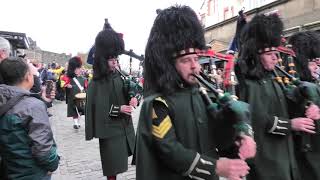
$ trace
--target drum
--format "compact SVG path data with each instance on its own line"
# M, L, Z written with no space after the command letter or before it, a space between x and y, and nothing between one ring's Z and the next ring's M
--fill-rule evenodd
M76 108L78 112L76 113L83 114L84 114L85 109L86 93L78 93L75 95L75 99L74 100Z

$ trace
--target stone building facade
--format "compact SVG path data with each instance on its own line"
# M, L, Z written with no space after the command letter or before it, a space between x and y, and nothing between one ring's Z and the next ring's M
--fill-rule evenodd
M296 32L300 31L309 30L320 30L320 0L272 0L272 2L268 4L245 11L248 21L255 15L261 13L273 12L277 11L282 19L284 23L285 30L284 31L284 36L289 36ZM205 25L205 34L206 42L212 45L212 49L219 51L225 51L234 35L236 26L237 16L237 12L231 12L235 14L234 16L212 25ZM202 19L210 19L208 15L215 5L214 3L225 0L206 0L206 5L208 6L203 6L202 11L200 15ZM230 0L233 1L245 2L247 0ZM257 2L264 0L256 0Z
M62 66L66 66L65 65L71 57L71 55L68 55L64 53L61 54L47 51L44 51L39 49L35 50L29 49L27 50L22 50L21 49L22 53L26 54L26 58L33 59L37 61L37 62L41 62L48 65L49 64L53 63L53 62L57 63Z
M25 54L27 59L34 60L48 65L54 62L57 63L62 66L66 66L65 65L71 57L71 55L68 55L64 53L61 54L53 52L41 50L39 46L38 48L36 41L32 40L29 36L28 39L28 49L18 49L18 54L16 55L21 55Z
M6 38L10 43L12 47L12 52L10 53L14 56L27 55L24 57L33 61L40 62L48 65L52 63L57 63L62 66L65 66L68 61L72 56L64 53L61 53L61 54L53 52L41 50L37 45L36 41L29 37L27 37L25 33L12 32L6 31L0 31L0 36ZM80 56L85 65L87 54L80 54L79 52L78 56Z

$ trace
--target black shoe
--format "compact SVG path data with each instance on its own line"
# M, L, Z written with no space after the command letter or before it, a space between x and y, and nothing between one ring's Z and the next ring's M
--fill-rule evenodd
M48 113L48 117L52 117L53 115L50 113Z
M79 129L78 125L73 125L74 130L75 129Z

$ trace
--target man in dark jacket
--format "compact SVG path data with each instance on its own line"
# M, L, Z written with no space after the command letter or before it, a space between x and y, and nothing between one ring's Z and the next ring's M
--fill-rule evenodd
M9 41L2 37L0 37L0 64L5 58L9 57L11 49L11 47ZM0 157L0 179L5 179L5 170L6 172L5 168L6 168L3 161L1 159L1 155ZM0 84L3 84L3 78L0 73Z
M11 49L11 47L9 41L2 37L0 37L0 64L5 58L9 57ZM1 76L0 77L0 84L1 84L3 80Z
M7 167L7 174L8 178L17 180L50 179L51 173L57 169L59 161L59 158L56 151L56 146L50 126L45 104L41 101L31 96L30 89L32 88L34 79L30 67L26 61L20 58L11 57L13 58L4 59L0 65L0 72L4 79L4 84L0 84L0 92L1 96L0 101L0 109L4 109L12 101L9 101L19 96L19 97L23 97L1 117L0 126L0 153Z
M231 159L224 157L220 157L220 147L219 140L215 134L220 135L223 130L215 124L219 118L210 117L204 100L200 94L198 83L193 74L199 75L200 69L197 52L205 49L204 32L195 12L189 6L174 6L163 10L159 10L150 33L146 49L144 66L145 92L145 98L142 107L137 131L135 152L136 174L138 180L160 180L164 179L171 180L204 179L217 180L220 176L225 177L231 180L239 180L248 173L249 169L244 159L248 158L253 157L255 153L255 144L249 130L250 126L244 122L242 125L243 142L238 155L243 158ZM234 104L245 105L239 102L231 101L229 105ZM243 149L247 149L250 153L245 154ZM236 143L232 140L231 144Z

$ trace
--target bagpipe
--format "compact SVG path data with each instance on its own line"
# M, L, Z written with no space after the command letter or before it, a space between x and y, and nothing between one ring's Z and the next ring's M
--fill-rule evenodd
M116 68L116 69L120 74L122 77L124 81L124 85L126 90L127 91L129 96L129 100L134 97L136 97L139 103L142 98L143 90L143 89L142 85L140 85L138 80L137 80L132 76L126 74L120 69ZM140 61L139 67L144 60L144 56L142 55L137 55L132 49L128 50L130 51L124 50L123 54L124 54L130 57L130 73L131 75L132 63L132 57L135 58Z
M239 150L241 146L241 142L244 137L243 135L250 135L253 139L253 133L251 125L251 114L249 104L245 102L237 100L235 89L237 82L234 71L234 56L231 54L224 54L215 52L211 50L209 50L199 54L199 63L202 67L203 72L198 75L194 73L194 77L198 80L200 94L206 105L206 109L210 119L208 123L213 125L213 134L215 142L219 151L219 156L235 159L239 159ZM216 78L212 78L212 75L220 75L222 80L218 81ZM217 71L222 69L222 73Z
M139 103L142 98L143 88L144 87L140 86L139 82L138 82L132 77L126 74L121 70L117 68L116 69L117 71L121 76L124 81L124 88L125 92L127 92L129 100L134 97L137 98L137 99Z
M237 97L234 95L229 93L225 93L220 89L216 89L213 83L205 79L208 79L204 73L200 73L200 75L192 74L198 80L199 88L200 93L207 107L207 111L213 123L215 128L214 133L215 140L219 148L219 153L223 156L231 158L238 158L238 154L239 148L235 143L237 141L239 142L241 139L241 135L246 134L252 134L251 123L251 114L249 108L249 104L241 101L237 101Z
M291 46L287 45L286 47L282 46L278 47L277 49L279 53L279 60L273 72L275 76L275 80L279 83L281 87L285 92L286 96L289 100L289 106L290 104L289 110L290 116L294 118L297 117L305 117L305 111L308 106L312 104L320 105L319 100L320 102L320 91L319 86L315 84L310 82L304 81L299 80L298 76L299 76L295 68L295 53L291 50ZM299 132L300 137L299 144L300 151L304 152L308 152L313 150L312 144L312 135L308 133L303 132ZM320 129L320 127L315 127L318 132ZM318 126L320 124L314 123Z
M130 51L124 50L123 54L124 54L131 57L135 58L142 62L143 60L144 62L144 57L145 56L141 55L140 56L135 53L132 49L128 50Z
M241 140L241 135L246 134L252 135L253 133L251 126L251 113L249 108L249 104L242 101L238 101L238 97L236 96L235 87L237 85L237 81L234 70L234 62L235 58L233 54L223 54L210 49L198 53L199 59L199 63L202 67L203 72L198 75L194 75L199 83L199 91L207 106L207 112L214 121L215 127L216 127L215 132L216 141L219 147L219 151L224 156L231 158L238 158L239 147L234 143ZM242 28L246 22L242 9L239 13L235 39L233 39L231 47L238 47L238 36Z
M295 55L293 51L291 49L291 45L287 45L286 47L281 46L277 48L277 50L280 54L279 55L279 60L277 65L275 65L275 70L273 71L276 80L286 92L291 93L291 95L293 95L296 100L302 99L307 102L310 103L319 104L317 103L320 99L320 94L319 87L314 83L299 80L298 74L295 68Z
M294 51L291 49L291 45L287 45L285 46L280 46L275 49L278 51L278 62L273 71L274 77L275 75L275 80L279 83L283 90L287 91L295 87L296 82L298 82L297 74L294 61L295 55Z
M199 53L198 52L200 66L201 64L203 71L203 72L206 76L205 79L213 84L216 89L224 91L233 91L232 94L235 94L234 84L235 86L236 82L235 74L233 70L234 64L234 56L231 54L225 54L217 52L214 51L209 49L210 50L203 51Z

